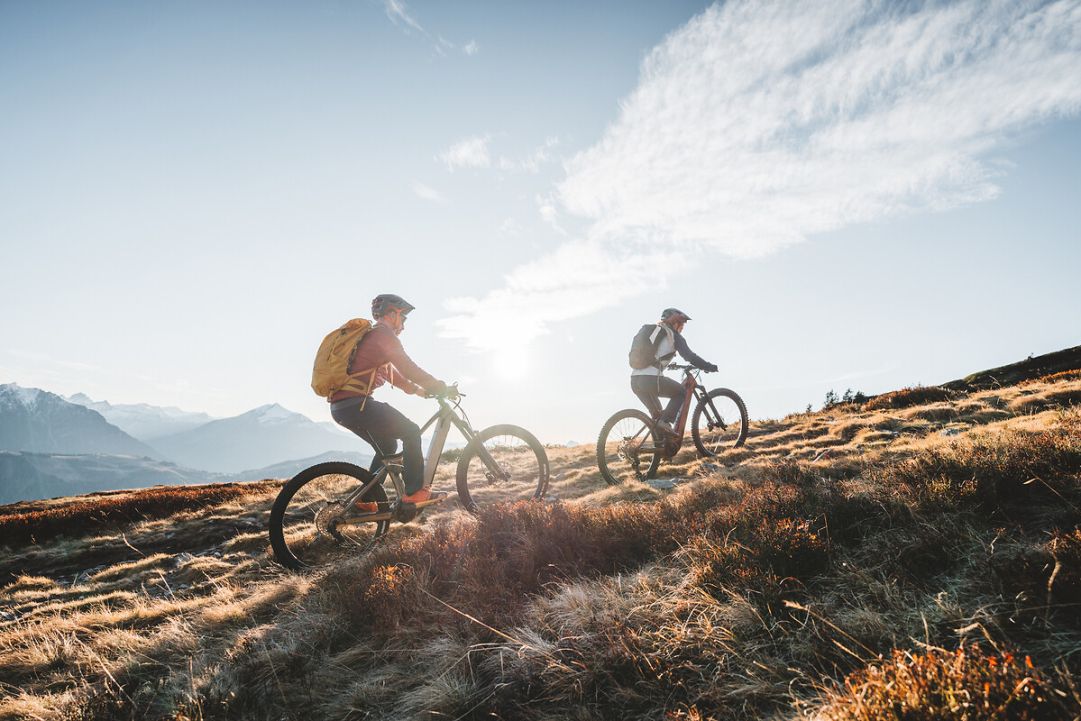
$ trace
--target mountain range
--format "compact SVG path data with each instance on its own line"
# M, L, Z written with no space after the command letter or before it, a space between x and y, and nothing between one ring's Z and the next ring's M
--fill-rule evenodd
M147 404L111 404L107 401L95 401L82 392L66 397L67 401L83 406L97 412L109 422L139 440L150 443L158 438L190 430L216 419L205 413L188 412L174 407L160 407Z
M67 399L44 390L7 384L0 386L0 503L101 490L167 484L289 477L308 465L333 458L367 465L372 456L365 442L329 423L318 423L276 404L265 405L231 418L215 419L206 414L142 404L115 405L77 393Z
M83 454L90 453L141 456L162 459L161 453L131 436L109 422L96 411L68 402L58 395L35 388L24 388L14 384L0 385L0 450L8 450L47 453Z
M277 404L268 404L231 418L215 420L187 431L157 439L154 444L165 456L182 464L217 472L237 472L293 459L310 457L332 450L366 451L367 445L357 437L312 421L305 416L291 411Z

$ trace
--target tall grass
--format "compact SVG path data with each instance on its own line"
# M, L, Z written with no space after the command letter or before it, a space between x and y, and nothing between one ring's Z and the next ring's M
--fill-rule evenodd
M1077 412L1052 412L984 432L940 437L932 420L849 409L775 424L752 438L742 455L712 460L712 470L691 457L677 466L696 477L658 501L531 503L489 507L476 517L449 512L422 525L399 526L371 554L300 575L284 573L261 552L262 536L206 549L197 524L169 543L194 552L171 556L167 549L64 582L25 575L0 593L0 677L6 683L0 718L457 719L795 719L1075 718L1079 712L1077 681L1081 668L1081 423ZM866 426L900 439L868 450L859 447ZM160 535L168 520L126 526L140 549L139 531ZM66 541L55 539L39 552L67 553ZM648 497L629 487L619 498Z

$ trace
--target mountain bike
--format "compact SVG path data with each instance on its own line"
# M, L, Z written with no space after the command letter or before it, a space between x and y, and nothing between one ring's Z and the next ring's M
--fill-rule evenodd
M691 435L700 457L713 457L727 450L742 446L748 434L748 416L745 404L738 394L727 388L708 390L699 382L701 371L692 365L669 364L665 370L683 370L684 401L672 433L659 425L660 419L637 409L621 409L607 420L600 431L597 444L597 462L607 484L616 485L631 479L642 481L654 477L661 460L672 459L681 448L693 398L696 402L691 420Z
M347 462L324 462L303 470L284 485L271 508L269 527L270 542L276 559L287 568L300 569L323 562L337 554L358 554L367 550L388 531L392 522L409 522L419 517L427 506L444 502L445 498L407 505L399 500L406 495L403 477L403 461L401 453L384 458L374 477L369 470ZM457 428L467 442L458 455L456 478L458 500L463 508L476 514L481 504L543 497L549 481L549 463L544 447L531 432L514 425L495 425L476 432L461 405L462 396L453 385L443 394L431 396L440 407L421 429L421 434L434 426L424 465L424 487L432 487L450 428ZM377 504L376 512L363 512L355 504L373 501Z

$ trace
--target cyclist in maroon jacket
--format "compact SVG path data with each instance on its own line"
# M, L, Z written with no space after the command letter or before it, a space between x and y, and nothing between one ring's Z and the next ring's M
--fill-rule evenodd
M376 453L371 466L372 474L377 473L385 458L396 454L398 439L403 442L403 478L407 492L401 503L412 504L437 499L445 494L432 492L423 485L423 459L419 426L389 404L371 399L372 391L388 382L408 393L423 396L447 392L447 385L422 369L406 354L398 336L403 330L407 315L414 307L398 295L382 293L372 300L373 328L361 339L349 368L349 373L364 380L360 391L340 391L331 396L331 413L334 420L372 445ZM379 510L375 502L361 502L356 505L360 511L373 512Z

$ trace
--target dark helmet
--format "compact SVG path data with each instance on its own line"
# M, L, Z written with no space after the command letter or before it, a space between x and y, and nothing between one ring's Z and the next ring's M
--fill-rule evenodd
M372 300L371 309L373 318L379 318L391 311L391 310L398 309L405 313L412 311L415 307L396 294L379 294Z
M682 316L683 319L687 321L692 319L684 312L678 309L669 307L663 310L661 316L661 321L666 320L674 316Z

